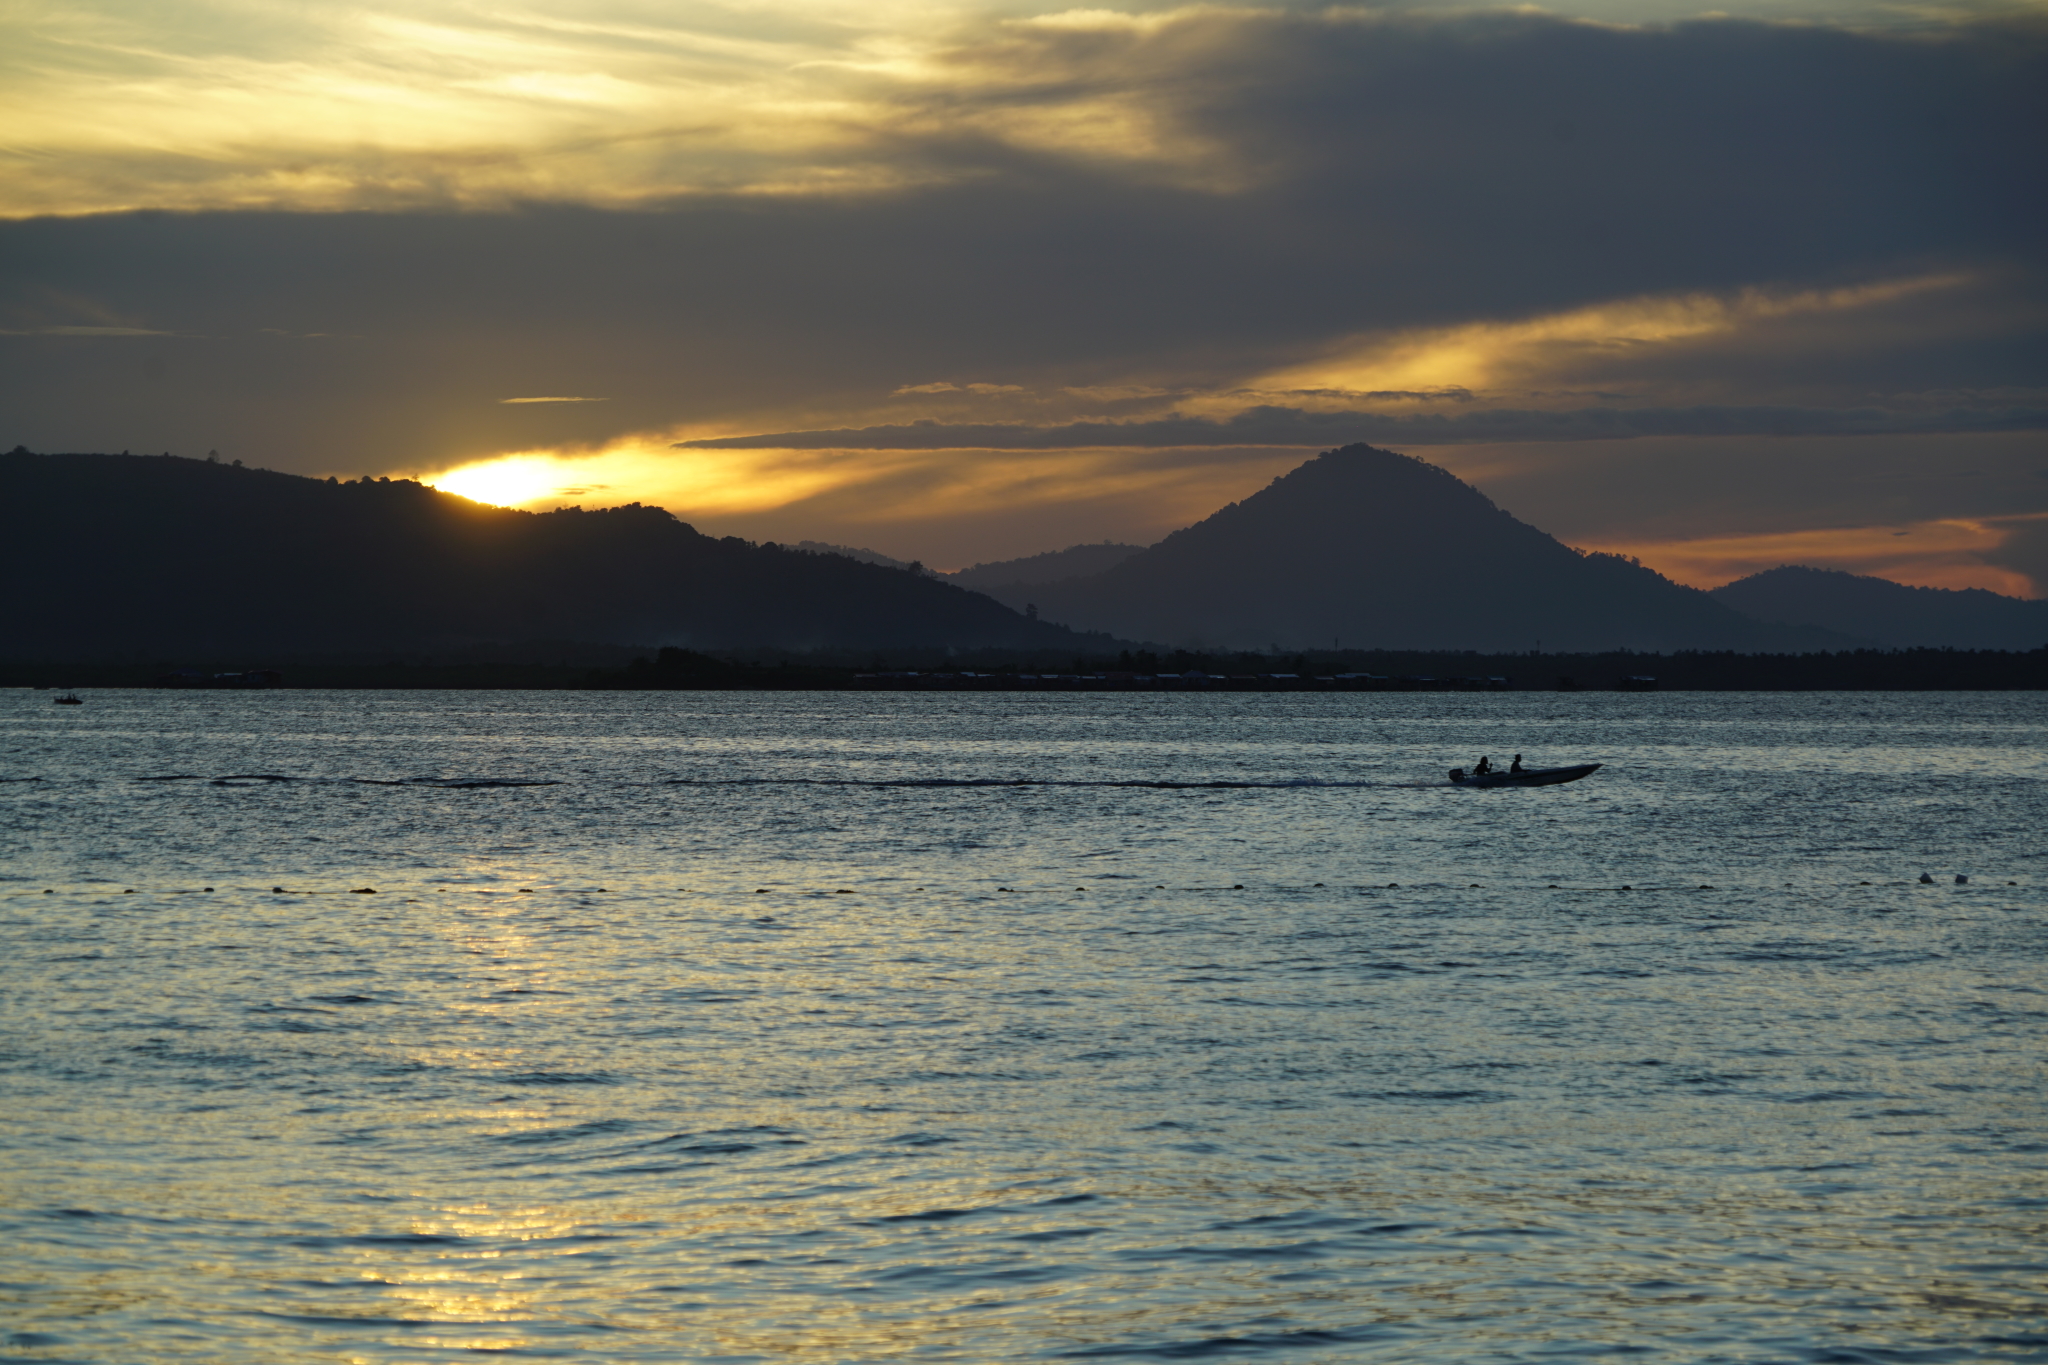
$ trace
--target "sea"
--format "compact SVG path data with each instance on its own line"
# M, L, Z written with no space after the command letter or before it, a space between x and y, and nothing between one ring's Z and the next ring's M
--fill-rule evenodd
M0 696L0 1356L47 1362L819 1361L1756 1362L2048 1361L2048 936L2048 693L1059 694L88 690L75 708L20 689ZM1521 753L1529 766L1602 763L1588 780L1539 790L1454 788L1445 771Z

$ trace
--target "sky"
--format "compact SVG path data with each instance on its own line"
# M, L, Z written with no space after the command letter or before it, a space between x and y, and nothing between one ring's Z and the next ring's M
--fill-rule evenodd
M1568 544L1624 552L1698 587L1789 562L2048 597L2048 5L1766 0L1705 13L1673 0L1589 0L1575 8L1272 4L1063 8L1028 3L656 3L652 0L0 0L0 444L44 451L171 451L320 476L404 475L508 506L660 504L709 534L860 545L946 569L1105 539L1150 544L1327 448L1362 440L1437 462Z

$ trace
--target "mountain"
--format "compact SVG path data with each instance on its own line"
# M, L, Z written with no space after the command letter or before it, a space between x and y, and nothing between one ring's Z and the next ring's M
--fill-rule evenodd
M1863 642L1808 627L1764 624L1619 556L1581 554L1499 509L1485 496L1438 467L1392 452L1356 444L1315 457L1254 495L1091 577L1036 586L1032 594L1043 618L1172 646L1267 647L1442 648L1493 650L1718 649L1788 651L1849 647Z
M661 509L641 506L536 513L488 507L405 480L338 482L172 457L33 454L20 449L0 457L0 566L9 595L1 652L19 658L243 651L281 654L369 648L446 648L493 641L570 640L716 648L1100 648L1062 628L1026 619L991 599L939 579L843 558L704 536Z
M1074 545L1066 549L1013 560L977 564L947 575L953 582L989 594L1007 602L1014 593L1006 590L1100 573L1142 551L1144 547L1105 541L1099 544Z
M810 540L804 540L797 543L793 548L807 553L836 555L862 562L900 570L921 569L921 565L899 560L870 549L851 547Z
M1980 589L1955 590L1906 586L1879 578L1804 566L1785 566L1746 577L1709 592L1710 597L1757 620L1818 627L1866 637L1892 647L1949 647L1965 649L2031 650L2048 644L2048 601L2018 599Z

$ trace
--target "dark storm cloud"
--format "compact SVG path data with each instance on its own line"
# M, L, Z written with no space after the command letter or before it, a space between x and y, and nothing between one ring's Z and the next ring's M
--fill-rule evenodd
M1204 12L1095 30L1021 25L956 48L935 82L872 89L873 127L846 156L887 161L923 187L880 195L697 198L634 213L555 205L509 212L128 214L0 226L4 439L39 446L218 446L292 468L386 467L671 425L871 425L894 390L937 381L1222 383L1309 355L1339 335L1544 313L1620 296L1780 283L1840 283L1929 268L2005 271L2016 298L2039 294L2048 49L2039 27L1959 27L1910 36L1724 21L1630 30L1524 14L1461 16ZM2036 383L2039 334L1967 339L1979 385ZM1494 413L1508 428L1574 420L1592 432L1720 417ZM80 326L178 332L178 337L18 335ZM507 394L595 394L609 404L502 405ZM1880 359L1865 377L1880 388L1914 383ZM1150 151L1132 153L1117 120L1150 130ZM1829 431L1864 417L1810 418Z
M1884 35L1719 20L1634 30L1519 12L1440 16L1216 12L1099 31L1027 26L996 47L962 52L963 69L1012 82L953 93L956 110L1059 105L1135 92L1166 128L1225 149L1213 162L1297 211L1292 233L1276 222L1274 245L1321 253L1390 253L1358 261L1376 300L1405 294L1390 267L1458 261L1483 311L1509 285L1509 296L1541 309L1584 297L1782 277L1917 251L2039 251L2031 216L2044 204L2040 128L2048 118L2040 25ZM1450 281L1433 269L1413 286L1435 297Z

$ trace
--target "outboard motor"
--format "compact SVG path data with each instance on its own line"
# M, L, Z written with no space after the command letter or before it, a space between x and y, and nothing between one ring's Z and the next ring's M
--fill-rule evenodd
M1452 783L1460 783L1464 780L1465 774L1465 770L1461 768L1454 768L1449 771L1449 778Z

